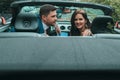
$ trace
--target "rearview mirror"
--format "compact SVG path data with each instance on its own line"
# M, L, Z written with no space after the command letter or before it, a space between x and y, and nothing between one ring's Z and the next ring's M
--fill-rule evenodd
M68 8L64 8L63 13L71 13L71 10Z

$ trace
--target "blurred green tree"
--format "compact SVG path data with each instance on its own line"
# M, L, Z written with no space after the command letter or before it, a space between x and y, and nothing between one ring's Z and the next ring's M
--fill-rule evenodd
M88 2L92 2L106 5L111 5L109 6L113 7L114 11L112 15L112 16L114 20L115 21L116 21L120 20L120 1L118 0L113 0L115 1L111 0L79 0L81 1Z

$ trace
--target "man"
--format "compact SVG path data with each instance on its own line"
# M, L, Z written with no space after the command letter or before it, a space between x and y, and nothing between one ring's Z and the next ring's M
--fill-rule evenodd
M40 29L44 28L43 29L43 33L45 33L50 36L51 36L50 33L50 29L53 28L55 28L55 32L58 34L60 34L60 30L56 23L57 19L56 7L53 7L55 6L48 4L44 4L46 5L41 6L39 14L40 14L40 18L41 20L42 26L40 26ZM52 26L53 27L51 27L51 26Z

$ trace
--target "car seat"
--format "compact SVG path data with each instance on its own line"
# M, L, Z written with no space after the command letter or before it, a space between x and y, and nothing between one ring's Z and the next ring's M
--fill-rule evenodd
M93 34L102 33L111 33L113 25L113 20L111 16L98 16L100 17L95 17L92 22L91 26L91 30Z
M39 28L38 30L39 26L38 28L38 22L37 18L35 14L30 12L21 12L17 15L16 20L14 25L15 27L15 31L18 32L38 32Z

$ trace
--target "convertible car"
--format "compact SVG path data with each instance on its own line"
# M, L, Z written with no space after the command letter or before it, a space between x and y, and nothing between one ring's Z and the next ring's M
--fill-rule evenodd
M120 34L115 31L114 28L114 23L113 19L111 15L113 11L112 7L99 4L85 2L65 1L48 1L31 0L27 1L16 1L11 4L12 13L12 17L6 25L0 26L0 78L9 79L9 80L20 79L39 80L41 79L46 80L50 79L55 80L57 79L64 80L68 79L71 80L119 80L120 70ZM58 36L46 36L37 32L38 27L38 23L36 15L38 15L40 6L44 4L51 4L57 7L57 15L58 19L57 23L61 30L61 34ZM71 27L70 21L71 15L76 9L84 9L89 17L89 19L91 23L91 28L93 35L94 36L88 36L84 37L80 36L69 36L69 32ZM65 12L58 11L62 8L66 8L70 10ZM54 35L54 28L50 33Z

